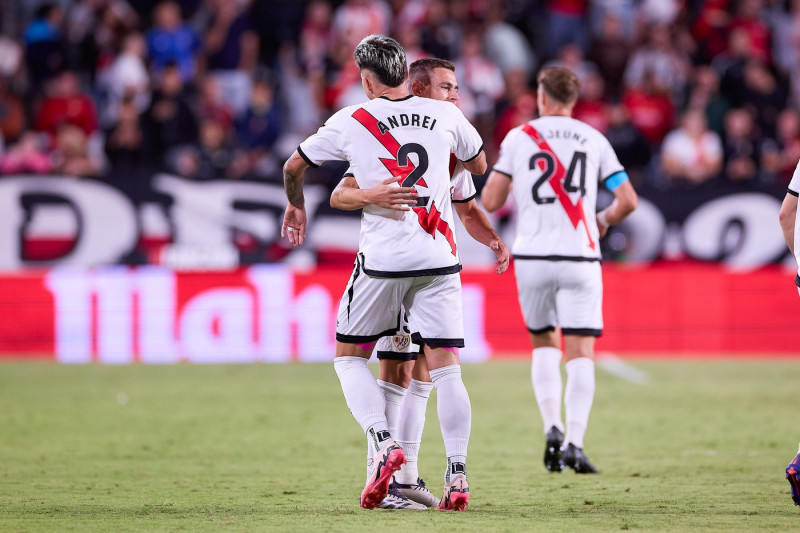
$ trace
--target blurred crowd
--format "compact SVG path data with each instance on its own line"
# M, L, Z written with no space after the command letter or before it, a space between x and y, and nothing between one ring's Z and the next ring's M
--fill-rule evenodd
M575 70L583 85L574 115L607 135L636 185L690 190L734 183L757 187L787 184L800 154L800 0L47 0L0 0L0 174L55 173L71 176L107 176L112 180L165 170L192 179L242 178L281 181L281 166L286 157L335 110L364 99L351 52L368 33L387 33L401 41L410 61L429 55L454 60L460 84L460 107L484 137L491 162L508 130L536 116L535 74L544 65L563 65Z

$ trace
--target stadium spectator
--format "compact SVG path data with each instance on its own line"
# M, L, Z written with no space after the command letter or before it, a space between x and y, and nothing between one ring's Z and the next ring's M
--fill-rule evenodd
M277 160L273 157L271 152L281 133L281 122L282 118L280 107L274 98L274 90L268 82L262 80L254 82L250 104L246 110L236 121L236 134L237 144L241 148L245 166L247 171L263 176L265 165L278 165Z
M724 175L727 180L740 183L755 182L759 179L762 159L762 142L759 138L751 112L744 108L737 108L729 111L725 117L724 141L725 169Z
M81 128L65 123L59 126L55 141L55 148L53 157L54 163L54 171L73 177L88 177L98 174L102 169L101 164L90 157L89 138Z
M730 16L728 9L731 0L707 0L699 6L697 15L690 27L690 32L698 47L698 56L704 62L709 62L727 49L729 43L726 39L729 34Z
M505 20L506 14L506 8L504 2L491 2L488 8L484 41L487 57L498 66L503 74L507 74L511 70L523 70L528 78L533 76L536 60L530 45L520 30Z
M547 40L547 55L552 59L566 44L576 44L584 53L588 51L588 30L587 19L589 2L585 0L548 0L545 4L545 12L547 20L548 35Z
M509 131L520 124L536 118L536 94L529 86L526 72L522 70L511 70L505 75L506 85L506 96L498 106L500 110L496 123L493 137L494 141L493 152L499 149L501 143Z
M766 137L774 137L777 118L780 111L787 105L787 90L763 61L756 59L749 59L744 66L743 75L742 95L745 105L756 118L756 124L761 134Z
M65 59L62 44L62 26L64 18L63 10L55 3L44 3L37 8L34 19L25 30L24 35L26 65L30 76L30 80L34 88L38 89L42 83L56 75L64 67Z
M582 86L585 84L589 76L597 73L597 68L595 64L585 58L582 50L578 45L570 43L561 48L558 52L557 58L547 63L544 67L560 67L568 69L576 74Z
M619 97L623 89L623 79L631 49L631 41L625 36L621 18L615 12L607 12L603 18L599 36L593 40L589 58L598 68L599 73L603 76L608 95L614 97Z
M111 172L116 176L128 176L137 171L149 168L150 157L147 153L147 145L145 141L138 110L133 97L125 96L120 104L116 122L109 131L105 145L105 150Z
M662 166L671 186L699 185L717 176L721 168L723 160L723 151L722 144L717 134L707 129L704 115L701 110L690 109L683 114L679 128L669 133L664 140L661 151Z
M717 72L720 78L720 93L735 107L741 106L745 103L744 86L744 71L746 63L751 56L751 44L749 35L741 28L730 32L728 41L729 45L727 50L717 55L711 63L711 67Z
M694 69L692 78L693 82L686 100L686 108L704 109L704 111L708 127L719 135L723 134L723 122L725 114L730 107L728 100L719 93L719 78L716 72L708 66L699 66Z
M407 60L409 64L415 61L430 56L421 46L421 36L418 28L411 26L401 26L396 29L395 34L396 38L401 45L406 50Z
M456 69L459 73L460 87L460 102L459 106L466 116L471 120L482 122L488 122L493 114L496 104L503 97L505 90L505 85L500 69L484 55L482 34L474 29L465 35L460 57L455 61Z
M651 75L653 84L661 91L667 91L673 98L681 94L687 81L691 68L690 58L684 56L674 45L670 33L670 28L664 25L655 25L647 29L648 37L646 43L632 54L624 75L624 79L626 87L640 87L644 85L646 76Z
M35 121L35 130L47 133L55 137L60 127L64 124L76 125L87 137L95 132L98 126L97 116L94 102L88 94L81 91L80 84L76 73L72 71L65 71L50 81L48 94L41 102Z
M228 140L224 126L219 122L212 119L207 119L200 124L199 135L199 146L197 150L197 172L194 179L204 180L221 179L228 177L240 177L242 172L242 165L231 165L234 161L234 152Z
M45 144L38 134L28 131L22 135L16 143L10 147L0 158L0 173L5 174L42 174L50 172L53 168L53 162L51 157L44 147Z
M206 64L210 76L216 79L222 93L235 114L242 112L246 107L249 101L253 73L258 63L258 38L250 23L250 15L245 4L224 0L214 0L211 4L213 8L210 26L204 37Z
M756 59L766 62L771 62L771 31L769 27L760 17L761 10L763 9L763 4L762 0L740 0L735 3L736 7L735 14L730 22L729 31L735 31L741 29L748 35L751 46L751 56Z
M233 132L234 117L236 113L228 98L229 93L225 92L220 83L218 77L208 75L199 80L199 93L195 108L196 114L199 121L208 120L213 120L219 123L224 129L227 135Z
M791 108L786 108L778 116L774 146L768 151L778 159L775 162L775 168L776 178L784 183L788 183L792 176L795 167L800 158L800 113L797 109ZM770 139L765 142L769 143Z
M336 37L346 42L350 50L363 38L372 34L388 34L392 18L392 12L388 4L382 0L347 0L334 11L333 25Z
M641 132L634 127L630 121L626 108L621 103L617 102L606 106L608 126L605 133L620 162L626 169L633 185L637 187L645 183L645 173L652 156L652 150L651 146Z
M146 35L151 66L154 75L160 76L169 65L176 65L183 82L187 82L194 79L196 72L197 56L201 48L200 38L194 29L183 21L180 6L172 0L164 0L156 6L153 15L154 26Z
M324 0L314 0L308 5L300 34L300 49L303 64L309 76L316 76L324 71L325 58L333 43L332 22L332 10L329 2Z
M150 106L143 116L143 130L149 145L148 153L159 163L163 162L163 156L170 150L179 146L195 144L197 137L197 125L196 116L186 99L183 82L177 65L170 65L163 70L158 87L153 95Z
M22 100L8 88L8 83L2 78L0 78L0 134L6 142L15 141L23 131L26 125L26 119L24 106Z
M608 127L608 117L605 109L606 105L605 100L605 89L603 80L599 73L594 73L587 76L582 85L581 95L573 109L573 117L593 127L603 133L605 133Z
M142 35L137 33L132 33L125 38L122 50L103 76L105 86L108 93L106 107L104 115L105 123L112 123L117 119L123 100L129 99L139 112L143 112L149 104L150 98L150 79L145 61L146 43Z
M641 85L627 89L623 95L622 101L626 108L632 123L645 137L651 145L658 147L666 134L671 130L675 120L675 110L673 102L667 94L655 85L652 74L648 70L644 75Z
M447 3L443 0L431 0L427 7L426 15L421 27L422 47L433 56L454 61L459 54L463 40L464 28L449 14Z

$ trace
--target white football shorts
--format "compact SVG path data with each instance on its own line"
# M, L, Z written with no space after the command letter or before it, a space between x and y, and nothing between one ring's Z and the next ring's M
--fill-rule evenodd
M563 334L601 336L603 327L602 310L602 295L603 291L601 267L600 262L529 260L516 259L514 263L520 305L526 325L530 332L536 334L554 330L556 326L560 326Z
M408 313L401 309L399 316L400 327L391 335L382 337L378 340L375 348L377 357L380 361L383 359L401 361L409 361L416 360L422 351L421 346L411 341L411 332L408 320Z
M364 274L361 258L357 257L353 272L340 302L337 318L336 341L348 343L369 343L387 335L394 336L402 327L399 312L402 308L408 311L408 329L412 334L412 341L418 343L424 342L432 347L464 347L461 280L458 274L396 278L375 278Z

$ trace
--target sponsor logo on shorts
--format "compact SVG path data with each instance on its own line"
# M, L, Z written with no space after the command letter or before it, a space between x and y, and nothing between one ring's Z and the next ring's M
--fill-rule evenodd
M402 351L407 348L410 344L410 335L394 335L392 339L393 345L398 351Z

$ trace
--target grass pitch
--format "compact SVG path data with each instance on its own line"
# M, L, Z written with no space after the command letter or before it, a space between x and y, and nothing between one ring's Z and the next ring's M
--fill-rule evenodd
M717 530L798 529L800 510L792 505L782 471L795 453L800 434L796 411L800 361L633 362L650 376L647 384L637 385L598 370L597 394L584 449L601 471L600 475L548 474L542 466L543 434L530 383L528 362L500 362L464 367L464 378L472 398L473 426L468 466L472 496L467 513L362 510L357 505L364 478L365 441L345 405L332 365L192 366L63 366L39 363L0 364L0 531L377 531L386 530L510 531ZM429 485L440 491L445 458L433 398L430 403L419 468Z

